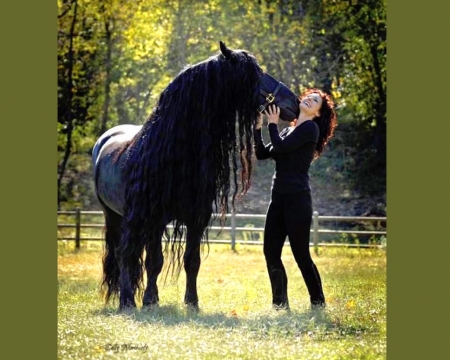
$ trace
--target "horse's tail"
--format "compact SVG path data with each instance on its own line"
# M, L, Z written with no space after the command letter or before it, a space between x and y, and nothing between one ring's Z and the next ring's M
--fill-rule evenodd
M119 281L120 275L119 260L117 257L117 250L120 244L121 230L122 217L102 204L104 208L105 220L105 244L102 264L103 262L103 278L101 286L104 294L105 303L108 303L111 298L118 296L119 292Z

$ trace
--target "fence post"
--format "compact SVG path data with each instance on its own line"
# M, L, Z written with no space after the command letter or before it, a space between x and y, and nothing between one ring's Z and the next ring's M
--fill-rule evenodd
M76 249L79 249L80 247L80 238L81 220L81 214L80 209L78 206L75 211L76 211L76 232L75 237L76 245Z
M231 214L231 248L234 252L235 249L236 233L235 227L236 229L235 222L235 211L233 210Z
M318 255L318 239L319 237L318 232L319 222L318 213L319 212L315 211L313 213L313 241L315 254Z

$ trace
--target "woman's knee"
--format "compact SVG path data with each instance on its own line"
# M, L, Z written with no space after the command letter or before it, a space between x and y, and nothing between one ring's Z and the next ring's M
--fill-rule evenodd
M309 267L313 265L313 261L309 251L306 252L294 253L294 257L297 263L300 268L305 268Z
M279 269L283 267L281 257L273 256L273 254L268 253L264 253L265 258L267 267L270 270L275 269Z

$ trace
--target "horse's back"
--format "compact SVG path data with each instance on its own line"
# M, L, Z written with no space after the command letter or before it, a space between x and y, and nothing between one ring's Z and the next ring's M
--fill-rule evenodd
M102 203L119 214L123 215L123 207L125 199L125 188L123 180L122 172L125 165L125 157L126 151L118 156L118 152L122 151L124 143L131 141L143 126L141 125L130 125L119 125L110 129L100 136L93 147L92 158L94 173L96 195Z
M142 127L142 125L123 124L114 127L108 130L99 137L95 144L93 148L92 155L92 159L94 166L99 158L100 153L107 148L108 143L118 143L122 144L123 142L131 140L137 133Z

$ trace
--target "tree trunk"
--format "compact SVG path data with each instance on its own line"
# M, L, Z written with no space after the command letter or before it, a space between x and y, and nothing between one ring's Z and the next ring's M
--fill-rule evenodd
M376 152L375 163L376 170L380 177L385 177L386 171L386 98L386 94L383 87L382 78L377 48L376 44L372 44L371 49L373 60L373 72L375 75L374 84L376 88L377 95L374 107L376 119L376 125L372 135L372 145Z
M77 20L77 13L78 5L77 0L74 0L74 13L70 29L69 37L70 37L68 56L68 79L66 88L67 106L66 117L67 129L66 127L67 135L67 140L63 159L58 168L58 179L57 183L58 193L58 210L60 209L61 199L61 188L62 180L64 177L68 162L71 154L72 146L73 119L72 110L72 100L73 80L72 78L74 63L73 42L75 25Z
M111 76L112 70L112 62L111 58L112 50L112 37L110 27L110 20L105 18L105 31L106 43L107 47L106 51L105 68L106 76L104 88L105 97L103 105L101 122L99 131L99 135L103 134L106 130L107 126L107 122L109 117L109 110L111 98L110 89L112 80Z

